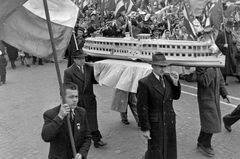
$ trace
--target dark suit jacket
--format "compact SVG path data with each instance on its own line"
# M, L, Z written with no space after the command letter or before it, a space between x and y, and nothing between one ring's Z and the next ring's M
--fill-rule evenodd
M66 117L62 120L58 115L60 108L60 106L58 106L46 111L43 116L44 120L44 123L42 131L42 137L45 142L50 142L49 159L70 159L74 158L73 155L69 136L67 122L67 117ZM78 107L75 110L74 131L73 131L76 150L76 151L82 155L83 159L86 159L91 143L91 134L86 115L86 110L82 108Z
M148 149L145 155L146 159L177 159L176 136L176 132L175 123L176 125L175 116L176 116L173 107L173 99L179 99L181 91L180 82L178 86L174 86L169 74L164 74L165 90L161 82L157 79L153 73L152 73L144 78L140 79L137 92L137 109L140 123L142 131L150 130L152 140L148 140Z
M88 121L90 126L91 132L97 131L98 130L97 115L97 110L96 105L97 105L96 101L96 97L93 91L93 84L97 84L97 82L94 77L93 68L93 67L87 64L84 65L84 74L81 73L81 72L75 63L73 63L72 66L71 66L64 71L64 82L72 82L78 85L78 91L79 99L78 106L85 108L87 112Z

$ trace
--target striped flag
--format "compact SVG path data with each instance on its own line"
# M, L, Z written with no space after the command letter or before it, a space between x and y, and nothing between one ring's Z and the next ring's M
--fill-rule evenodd
M125 11L125 6L123 0L115 0L116 7L115 10L115 17L118 13L122 13L120 12Z
M134 4L132 0L126 0L125 4L126 6L125 5L126 10L126 14L128 14L132 11L135 10L136 12L136 7L135 9Z
M191 34L194 39L197 39L196 33L192 22L190 21L188 12L186 8L185 3L183 3L183 8L184 22L184 26L185 26L187 31Z
M109 11L114 11L116 7L116 5L115 0L105 0L105 9Z
M35 0L29 0L19 7L14 9L16 10L4 20L4 24L0 32L0 36L2 40L17 48L37 57L44 58L52 58L52 52L53 54L47 23L43 3L43 1ZM49 12L52 25L54 40L56 47L56 52L59 58L60 58L65 51L67 47L71 37L73 29L77 20L78 12L78 8L73 2L69 0L59 1L52 0L48 0ZM0 9L1 11L3 7L12 7L7 4L10 0L0 0L7 2L1 4Z

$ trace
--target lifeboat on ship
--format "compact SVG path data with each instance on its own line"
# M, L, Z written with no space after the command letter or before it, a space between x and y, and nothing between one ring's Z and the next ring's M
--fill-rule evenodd
M166 59L172 61L172 65L181 66L191 66L198 67L196 66L207 67L224 67L225 63L225 56L220 54L213 54L210 47L214 44L196 41L171 40L157 39L150 39L150 34L139 34L137 39L131 37L119 38L98 37L98 36L94 37L90 37L85 39L85 43L83 49L85 53L91 56L98 57L114 59L128 60L132 60L136 61L137 60L146 62L151 61L152 55L157 52L161 52L165 54Z

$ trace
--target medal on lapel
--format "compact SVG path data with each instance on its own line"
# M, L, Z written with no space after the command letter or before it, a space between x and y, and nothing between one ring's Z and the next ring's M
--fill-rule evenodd
M77 129L80 130L80 123L77 123Z

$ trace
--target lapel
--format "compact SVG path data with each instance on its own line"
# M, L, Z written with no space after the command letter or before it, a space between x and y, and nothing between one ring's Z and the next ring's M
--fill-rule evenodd
M72 67L73 67L73 72L77 78L78 77L80 80L84 81L84 76L81 72L76 64L74 63Z
M76 144L77 140L77 139L81 138L79 136L81 135L80 130L81 132L82 117L80 113L78 111L76 107L75 109L74 113L75 112L74 127L74 140Z
M89 67L86 63L83 67L84 67L84 85L83 92L84 92L88 84L91 79L90 78L91 70L90 69L90 65Z
M154 88L155 89L164 96L164 88L160 82L155 76L153 73L153 71L150 75L150 77L152 84Z
M172 83L168 82L172 80L170 79L169 75L164 74L163 78L164 77L165 86L165 90L164 101L166 101L169 96L169 95L171 91L171 84Z

